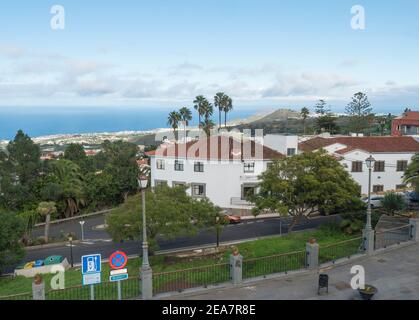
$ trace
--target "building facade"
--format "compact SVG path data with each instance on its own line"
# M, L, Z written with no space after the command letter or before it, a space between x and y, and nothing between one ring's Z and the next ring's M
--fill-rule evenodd
M335 137L327 138L317 137L300 143L299 147L301 152L308 152L323 149L336 157L353 178L361 187L361 194L368 194L368 169L365 161L369 156L373 156L376 161L372 173L372 192L377 193L389 191L404 190L406 186L403 181L404 174L414 155L419 152L419 143L413 137Z
M189 142L185 144L164 144L155 151L146 154L151 158L151 183L154 188L164 184L170 187L182 184L189 187L187 192L193 197L198 198L207 197L218 206L236 214L246 214L251 208L251 204L245 199L256 192L259 181L259 177L267 168L271 161L282 158L287 154L294 154L298 152L298 139L294 137L285 138L281 136L271 135L269 139L269 147L251 140L237 140L227 136L218 136ZM278 151L283 149L284 153Z
M405 113L401 116L393 120L392 125L392 136L418 136L419 138L419 112L415 111L410 111Z

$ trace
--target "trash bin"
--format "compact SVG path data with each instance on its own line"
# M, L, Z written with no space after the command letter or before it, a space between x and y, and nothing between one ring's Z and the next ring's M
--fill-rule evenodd
M322 289L326 289L327 294L328 292L328 290L329 276L325 274L320 274L319 277L319 281L318 292L319 296Z
M63 261L63 257L62 256L54 255L49 257L44 260L44 264L45 266L59 264Z
M44 260L36 260L34 266L35 268L40 267L44 265Z

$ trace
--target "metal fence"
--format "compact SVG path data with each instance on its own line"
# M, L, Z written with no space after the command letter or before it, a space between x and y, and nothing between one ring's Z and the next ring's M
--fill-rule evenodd
M390 246L397 245L403 242L409 241L411 238L411 225L405 225L400 227L379 231L375 233L375 250L386 248Z
M173 271L169 272L155 273L153 275L153 293L155 294L171 292L181 292L186 289L201 287L206 287L210 285L214 285L230 281L230 266L227 262L223 264L219 264L194 268Z
M0 297L0 300L12 301L15 300L32 300L33 297L32 292L28 292L30 293L25 293Z
M306 267L306 251L298 251L294 252L288 253L259 258L249 259L243 261L243 279L263 276L265 277L270 274L281 273L285 273L289 271L303 269Z
M363 244L363 237L356 238L344 241L329 245L319 247L319 264L325 263L327 262L331 262L335 263L338 259L348 258L348 259L357 254L364 253Z

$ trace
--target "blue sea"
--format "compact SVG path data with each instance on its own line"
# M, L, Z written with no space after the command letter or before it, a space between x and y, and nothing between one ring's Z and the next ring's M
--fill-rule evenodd
M78 107L53 108L49 107L18 107L14 108L8 107L0 107L0 140L8 140L13 139L17 131L21 129L31 137L35 137L58 134L96 133L105 132L132 131L145 131L160 128L168 127L167 122L168 114L174 108L147 108L141 107L137 108L131 107L120 108L102 107L88 107L84 108ZM264 113L263 109L246 107L246 108L237 108L228 115L228 120L248 118L248 117L259 113ZM198 121L196 111L192 109L194 118L190 125L196 125ZM218 124L218 112L215 112L213 120Z

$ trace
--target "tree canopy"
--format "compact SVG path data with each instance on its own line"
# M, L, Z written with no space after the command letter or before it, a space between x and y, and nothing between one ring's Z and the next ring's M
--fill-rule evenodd
M20 241L24 234L25 230L25 225L23 220L15 214L13 213L4 212L0 211L0 274L8 267L14 265L22 259L24 255L24 251L22 245Z
M364 204L359 198L359 187L337 160L323 151L306 153L282 159L273 163L268 170L261 175L260 192L250 200L256 204L255 210L256 214L266 210L284 215L288 215L294 218L290 230L304 217L317 213L328 215L343 211L364 208Z

